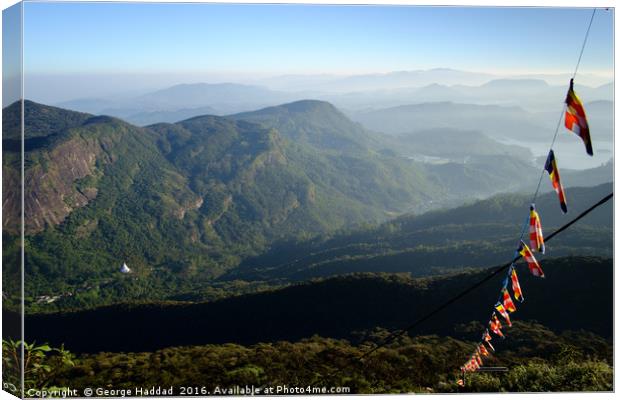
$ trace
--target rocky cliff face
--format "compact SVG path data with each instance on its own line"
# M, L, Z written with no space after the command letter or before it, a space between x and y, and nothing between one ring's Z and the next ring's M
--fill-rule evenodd
M56 225L60 223L75 209L84 206L97 195L97 187L78 188L77 181L95 174L98 159L101 165L110 161L109 157L102 150L100 143L95 139L86 139L78 136L60 144L48 152L39 155L39 162L26 170L24 180L24 212L26 223L25 229L27 234L39 232L44 229L46 225Z
M24 131L24 213L26 234L36 233L44 229L46 224L53 225L59 224L74 209L85 205L96 196L98 190L94 187L78 190L75 182L94 173L96 160L102 153L100 144L94 138L86 139L76 134L71 134L71 130L82 125L89 119L90 115L41 105L28 101L24 101L24 118L26 125ZM15 103L3 110L3 144L7 145L4 150L3 173L4 187L2 199L3 205L3 230L15 234L20 232L21 210L21 145L20 141L21 103Z
M160 154L143 130L110 117L95 117L80 113L73 114L69 111L30 102L26 102L26 117L30 116L31 121L27 121L24 160L24 214L26 235L39 233L49 226L59 225L75 210L85 206L97 198L104 175L125 176L125 188L135 184L139 177L149 173L159 177L160 187L156 192L166 206L167 211L182 218L187 210L199 208L200 198L187 188L185 178L166 166L166 161ZM21 215L21 184L20 145L5 149L3 167L4 190L3 195L3 230L13 234L19 234ZM20 117L15 105L4 110L5 126L10 134L4 140L15 141L15 119ZM113 197L118 198L119 192Z

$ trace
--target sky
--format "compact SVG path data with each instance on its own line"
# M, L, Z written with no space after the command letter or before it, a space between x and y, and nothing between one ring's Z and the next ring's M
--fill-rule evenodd
M63 86L63 79L83 79L86 86L99 76L102 83L100 91L151 87L163 77L210 76L224 80L252 77L318 73L355 74L437 68L497 73L552 73L569 72L574 67L592 9L381 6L267 5L123 3L52 3L28 2L24 9L24 69L27 87L29 75L38 87L48 81L50 92ZM613 71L613 11L598 11L581 67L585 71L611 75Z

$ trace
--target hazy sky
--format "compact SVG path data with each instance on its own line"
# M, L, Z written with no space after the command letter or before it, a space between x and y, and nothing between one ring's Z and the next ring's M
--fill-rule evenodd
M592 9L536 8L475 8L384 6L256 5L195 4L25 3L24 64L26 76L58 76L83 75L87 81L93 76L132 74L127 90L147 85L148 76L212 73L224 77L305 73L327 73L350 74L445 67L464 70L499 73L572 72ZM585 72L602 72L611 75L613 62L613 11L601 10L597 13L581 68Z

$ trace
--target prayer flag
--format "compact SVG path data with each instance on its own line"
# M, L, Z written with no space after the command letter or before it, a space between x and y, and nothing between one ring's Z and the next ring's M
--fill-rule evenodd
M500 313L507 323L510 328L512 325L510 318L508 313L502 304L503 303L498 302L495 306L495 309Z
M573 86L573 79L570 80L570 86L566 98L565 127L579 136L585 144L587 154L592 156L593 154L592 144L585 110L581 101L574 91Z
M506 310L511 313L516 311L516 307L513 302L507 289L503 287L502 291L503 301L503 305Z
M524 298L521 290L520 285L516 271L513 264L511 268L512 270L511 275L512 287L514 295L514 296L518 301L523 302Z
M565 195L563 187L561 183L560 176L553 150L550 150L545 165L545 169L548 173L554 189L558 196L560 203L561 208L564 213L568 212L567 211L567 207Z
M544 273L541 267L531 251L523 241L521 241L521 248L519 252L523 257L527 263L530 271L533 275L538 277L545 278Z
M533 203L530 208L529 234L530 242L530 246L533 251L537 251L543 254L545 253L544 237L543 235L541 222L538 214L535 209L535 205Z

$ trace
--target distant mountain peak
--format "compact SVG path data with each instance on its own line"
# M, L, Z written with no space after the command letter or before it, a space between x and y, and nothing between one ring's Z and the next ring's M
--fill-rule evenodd
M46 105L25 99L24 105L25 135L26 139L36 137L46 137L81 125L92 116L91 114L83 113ZM3 139L15 139L21 137L21 125L22 119L21 110L21 101L17 101L3 109Z
M344 119L348 119L345 115L332 104L326 101L311 99L305 99L288 103L267 107L254 111L240 113L229 116L235 119L243 119L244 117L253 116L275 114L280 113L299 114L314 113L318 112L325 113L329 115L336 115L340 116Z
M545 88L549 86L545 80L541 79L536 79L526 78L520 79L514 78L505 78L501 79L495 79L488 82L480 86L482 87L493 88L509 87L513 87L517 84L521 86Z
M335 106L330 103L326 101L317 100L311 99L306 99L297 101L280 105L276 107L284 108L290 111L300 112L304 112L316 110L326 110L335 111L339 112Z

